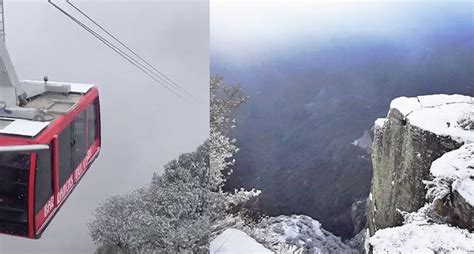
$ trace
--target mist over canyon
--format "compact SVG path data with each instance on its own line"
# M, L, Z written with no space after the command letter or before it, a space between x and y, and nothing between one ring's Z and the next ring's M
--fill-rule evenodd
M348 238L356 234L365 224L365 201L369 192L372 174L368 141L375 119L386 116L391 99L401 96L414 96L440 93L474 95L474 29L471 12L465 10L470 4L450 5L442 15L438 9L444 6L433 4L421 10L420 4L401 4L392 9L367 4L361 8L371 14L356 20L379 21L363 27L360 22L353 26L348 25L356 15L349 15L350 11L342 12L341 21L329 23L326 34L321 31L325 25L319 22L324 18L307 15L301 16L301 35L293 30L288 38L263 31L250 39L245 47L238 47L230 43L226 44L222 33L212 31L213 20L211 15L211 73L223 76L227 83L239 83L250 98L249 102L244 104L237 117L237 126L234 132L240 152L236 156L236 164L234 172L227 184L228 189L243 187L263 190L261 196L248 206L267 215L294 214L306 214L320 221L325 228L337 235ZM385 17L394 13L398 15L400 23L383 27ZM267 17L258 16L264 21L273 20Z

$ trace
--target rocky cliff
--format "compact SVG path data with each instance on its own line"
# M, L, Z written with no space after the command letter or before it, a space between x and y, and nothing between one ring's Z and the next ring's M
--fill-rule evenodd
M371 242L382 239L380 242L394 242L382 235L394 235L386 232L394 229L381 230L390 227L397 227L401 230L409 230L404 235L415 234L414 227L422 236L424 231L417 223L415 228L410 222L417 221L431 230L430 225L446 223L472 231L474 227L474 146L474 118L474 101L472 97L457 95L431 95L412 98L401 97L392 101L387 118L377 120L375 126L372 158L373 168L373 179L367 207L368 233L374 237ZM474 240L472 233L458 232Z

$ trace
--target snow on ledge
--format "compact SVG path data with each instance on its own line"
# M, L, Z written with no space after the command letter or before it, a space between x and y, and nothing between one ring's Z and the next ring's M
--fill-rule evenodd
M438 94L436 95L428 95L409 98L405 97L400 97L393 100L390 105L390 109L396 109L401 112L410 123L412 125L431 132L437 135L444 136L449 136L458 142L465 143L469 143L474 142L474 130L466 130L460 126L459 121L464 117L469 117L474 118L474 97L459 95L450 95Z
M433 161L430 170L431 174L436 177L441 177L450 178L454 177L459 178L467 178L472 175L474 175L474 143L464 145L458 149L448 152L444 154L439 158L437 160Z
M234 228L227 229L214 239L210 244L210 254L229 254L242 253L269 254L274 253L267 249L262 245L257 242L251 237L242 231Z
M435 177L449 180L453 182L453 190L457 191L466 201L474 207L474 143L464 145L458 149L446 153L432 163L430 170L431 174Z
M398 110L405 116L414 111L422 109L428 107L436 107L441 106L446 104L459 103L474 103L474 98L467 96L455 94L454 95L438 94L428 95L413 97L400 97L393 100L390 105L390 109L396 108Z
M390 109L397 109L402 114L405 116L414 111L422 108L417 98L413 97L400 97L393 100L392 101L390 105Z
M383 128L384 125L387 120L387 118L379 118L377 119L376 119L374 123L374 127L379 129Z

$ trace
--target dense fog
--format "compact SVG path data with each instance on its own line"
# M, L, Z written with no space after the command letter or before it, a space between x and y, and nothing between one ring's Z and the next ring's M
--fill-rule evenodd
M237 118L237 127L234 133L240 148L234 173L228 182L228 190L236 187L257 188L262 190L262 195L249 206L268 215L289 214L307 214L320 221L325 228L336 234L347 238L353 236L363 223L363 203L369 192L371 176L370 156L366 150L351 144L365 132L369 132L375 120L387 114L390 101L399 96L413 96L437 93L459 93L474 96L474 5L470 3L350 3L296 3L216 3L211 6L211 73L223 76L227 83L240 83L251 100L243 106Z
M20 2L7 0L5 4L7 45L20 79L42 80L46 74L53 81L95 83L99 87L102 113L102 150L99 157L82 180L39 240L30 240L5 236L0 236L0 253L91 253L96 249L88 234L87 224L95 207L110 195L128 192L149 182L154 172L161 172L163 164L183 153L192 151L208 137L209 113L209 7L207 2L186 2L118 1L75 2L103 25L155 65L163 72L198 98L200 102L189 104L154 82L55 9L44 1L29 1ZM62 6L68 6L62 1L56 1Z

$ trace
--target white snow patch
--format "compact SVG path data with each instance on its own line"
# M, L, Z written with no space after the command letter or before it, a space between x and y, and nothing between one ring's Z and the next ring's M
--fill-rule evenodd
M216 237L210 244L210 254L231 254L242 253L261 254L274 253L257 242L251 237L242 231L234 228L229 228Z
M465 129L458 125L460 124L457 122L470 113L474 112L474 101L473 97L458 95L451 95L437 94L410 98L404 97L397 98L392 101L390 107L392 109L396 109L402 113L411 124L420 128L441 136L450 136L454 139L459 142L469 143L474 142L474 131Z
M402 226L380 230L376 232L374 236L370 237L369 242L372 247L374 253L453 253L451 252L465 253L474 251L474 234L469 231L449 226L445 224L424 224L410 223Z

